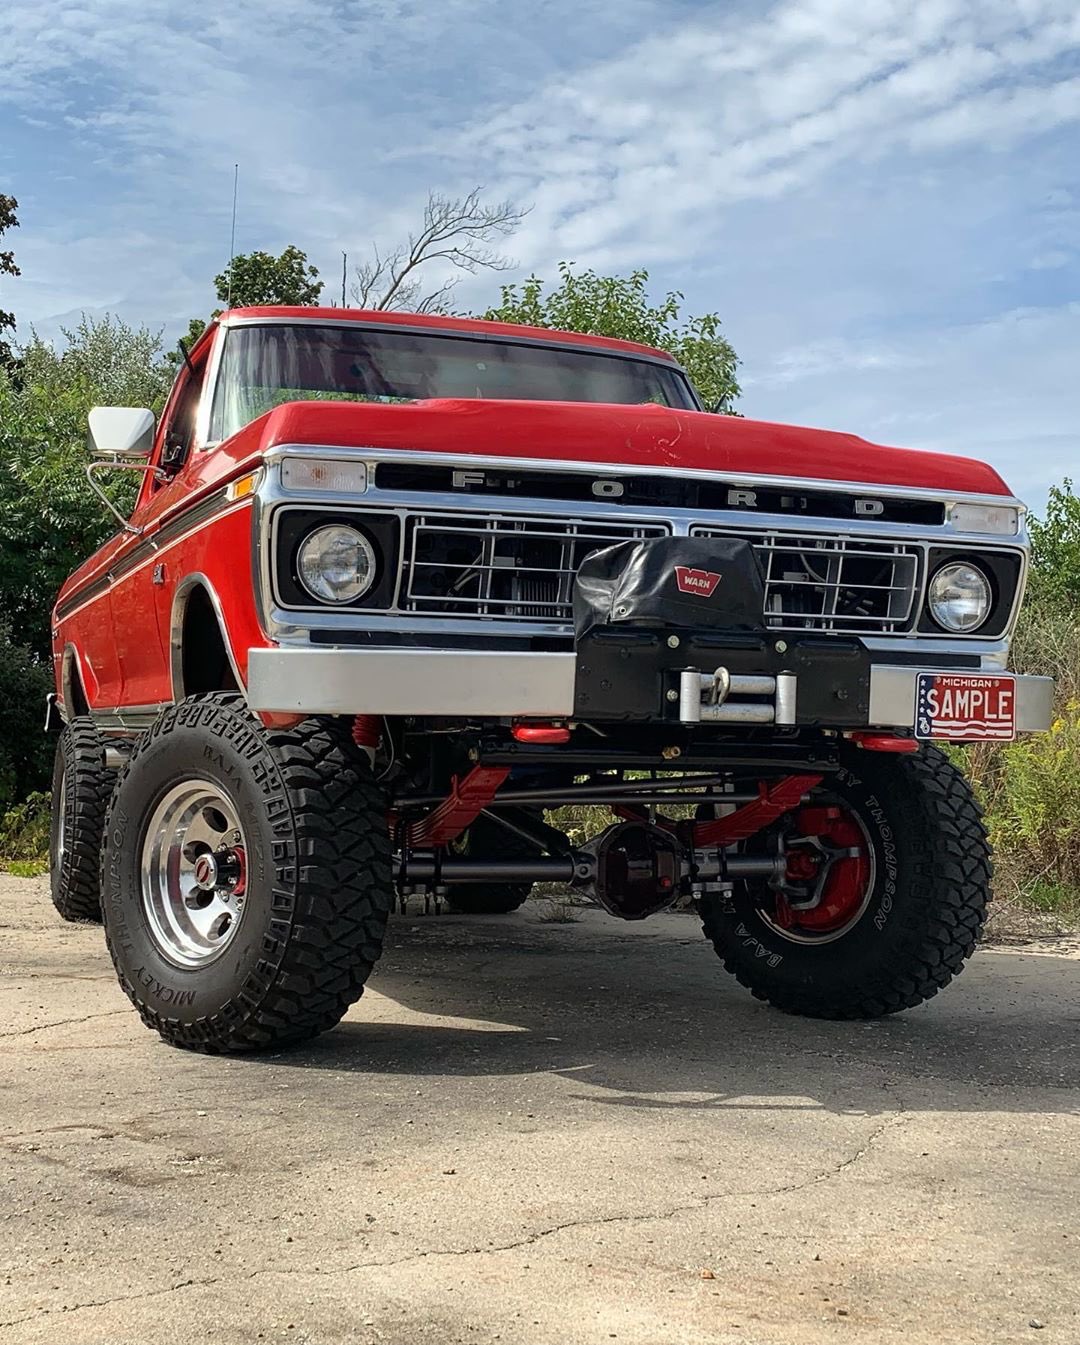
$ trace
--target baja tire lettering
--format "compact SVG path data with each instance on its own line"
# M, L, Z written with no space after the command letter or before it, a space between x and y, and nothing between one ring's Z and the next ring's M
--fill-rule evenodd
M110 895L105 914L106 939L121 985L146 1023L173 1045L213 1053L251 1050L306 1039L334 1025L359 995L378 956L394 895L385 792L357 756L346 724L311 719L289 730L266 730L254 723L239 693L211 693L168 708L135 745L112 798L101 870ZM246 925L228 954L176 970L147 918L142 887L143 837L157 800L180 779L228 779L246 838L246 885L238 916Z

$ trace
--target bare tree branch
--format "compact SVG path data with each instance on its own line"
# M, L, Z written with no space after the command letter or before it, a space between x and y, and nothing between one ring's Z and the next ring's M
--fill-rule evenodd
M508 200L489 205L483 202L481 186L462 197L452 199L433 192L427 200L421 229L409 235L406 242L383 254L373 243L371 260L356 268L351 297L358 306L369 309L426 313L449 313L451 297L462 276L453 274L432 289L426 289L420 269L438 263L455 271L474 275L479 270L505 271L517 264L491 245L498 239L512 236L529 211Z

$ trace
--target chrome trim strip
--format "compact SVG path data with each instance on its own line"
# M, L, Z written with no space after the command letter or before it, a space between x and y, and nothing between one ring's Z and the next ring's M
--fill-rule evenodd
M61 661L60 694L58 705L65 723L72 717L76 717L73 713L76 704L75 687L76 679L84 705L88 702L79 651L73 642L69 641L64 644Z
M1004 637L981 640L975 637L937 635L913 632L899 637L860 635L859 640L871 654L887 658L889 654L903 653L939 658L943 655L953 654L967 658L978 657L984 670L991 671L1005 670L1007 663L1010 641Z
M282 713L482 716L486 718L519 715L566 717L573 713L576 661L574 653L516 652L411 648L406 649L274 648L249 651L248 705L254 710Z
M224 353L225 335L223 326L215 321L216 330L213 335L213 345L207 362L201 395L194 428L194 448L196 452L204 451L212 446L209 439L209 434L214 397Z
M90 714L101 731L108 734L136 734L146 731L169 705L169 701L144 705L124 706L91 709Z
M272 638L279 642L309 643L308 634L310 630L351 632L398 633L406 631L411 635L430 636L432 646L447 637L498 637L506 639L510 648L517 641L539 639L563 640L569 647L573 629L568 623L554 623L541 620L517 622L506 619L492 620L465 616L444 617L396 612L386 613L349 612L321 610L316 615L309 611L271 606L264 619Z
M55 619L61 622L118 582L139 570L221 512L228 512L221 507L229 503L227 485L188 505L180 507L169 514L155 531L123 553L117 562L66 597L55 609ZM239 508L250 502L250 496L235 502L234 507Z
M922 672L947 672L941 668L923 669L916 667L876 664L871 666L868 722L871 726L888 728L913 727L915 722L916 678ZM1052 678L1013 674L1016 686L1016 732L1040 732L1048 729L1052 720L1054 686Z
M112 582L111 573L106 571L65 597L54 609L54 619L59 622L64 621L83 606L109 589Z

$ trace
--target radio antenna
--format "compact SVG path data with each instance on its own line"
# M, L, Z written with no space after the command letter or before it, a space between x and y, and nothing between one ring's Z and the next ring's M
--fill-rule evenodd
M238 189L238 177L239 167L237 162L234 166L234 184L230 244L226 308L231 308L231 301L233 278L233 265L235 254L235 247Z

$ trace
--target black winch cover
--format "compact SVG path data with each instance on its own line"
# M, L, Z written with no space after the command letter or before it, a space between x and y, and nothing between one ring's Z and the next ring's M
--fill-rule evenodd
M590 554L579 568L574 594L575 633L579 640L597 627L618 625L659 626L745 632L762 629L764 587L758 557L748 541L729 538L670 537L623 542Z

